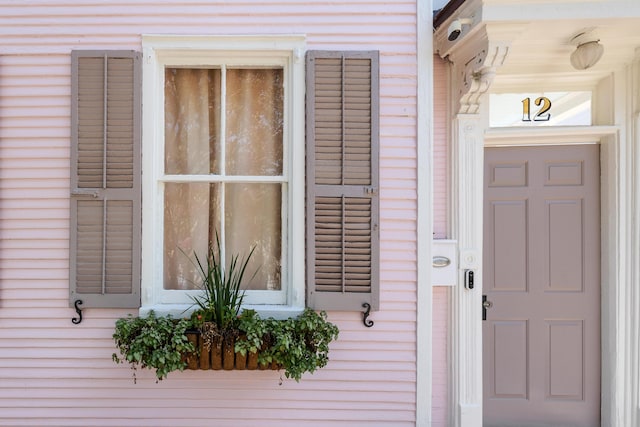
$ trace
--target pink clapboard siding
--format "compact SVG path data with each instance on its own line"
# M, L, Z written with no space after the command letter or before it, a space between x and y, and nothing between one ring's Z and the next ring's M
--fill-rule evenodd
M433 194L434 204L433 208L434 226L434 239L443 239L448 237L447 221L448 159L447 128L447 90L448 86L447 69L446 62L436 55L433 60L434 71L433 96L434 109L433 116Z
M433 161L434 189L434 238L447 238L447 168L448 161L447 148L447 101L447 72L446 63L440 57L434 56L434 88L433 92L434 108L433 149L434 157ZM447 287L433 287L433 305L432 370L433 374L432 391L432 426L446 426L448 422L448 320L449 312L448 296L449 292Z
M0 425L131 426L321 426L356 425L401 427L415 425L416 331L416 1L347 0L338 2L295 0L244 0L235 2L159 0L70 1L36 0L28 2L3 2L0 6L1 45L0 50ZM195 371L173 374L157 385L150 372L138 372L138 385L133 384L129 367L112 363L114 320L130 312L123 310L86 309L80 326L70 323L76 312L68 308L70 93L70 50L75 49L141 49L140 34L306 34L309 49L375 49L380 51L381 99L381 310L373 314L374 328L363 327L360 313L330 313L330 319L340 325L340 338L332 347L330 366L297 383L286 379L280 386L278 372L213 372Z

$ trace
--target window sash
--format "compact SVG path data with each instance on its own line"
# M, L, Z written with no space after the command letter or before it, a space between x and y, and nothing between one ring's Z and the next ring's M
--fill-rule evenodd
M224 266L234 255L245 257L252 247L256 249L249 261L245 284L250 289L281 290L283 285L281 276L284 238L282 209L287 207L280 183L263 182L262 178L276 175L286 182L282 174L284 96L283 83L284 67L227 67L223 64L216 68L198 68L166 67L163 84L165 97L164 127L166 134L164 160L165 170L175 175L204 175L215 174L218 178L209 183L187 181L183 184L170 185L165 179L164 257L163 282L165 290L191 289L199 285L200 279L193 257L205 257L208 245L219 239L223 250L219 257ZM253 179L227 182L226 178L244 174L253 173ZM268 207L269 211L260 214L260 209Z
M165 67L164 83L165 107L165 121L170 120L168 129L171 133L165 136L165 174L180 175L212 174L222 176L283 176L284 122L284 67L228 67L224 63L217 68L199 68ZM204 127L192 126L196 118L203 121ZM253 149L247 150L245 143L251 140Z
M189 292L162 290L162 250L158 250L158 235L163 235L163 222L161 210L164 205L163 193L165 182L272 182L282 184L282 289L278 291L248 291L245 301L248 306L278 305L300 308L304 306L304 65L298 52L304 52L304 38L300 36L223 37L215 36L145 36L143 38L143 49L146 60L143 68L144 102L150 107L143 110L144 147L143 168L143 207L152 204L157 208L143 210L143 275L142 312L151 308L163 313L162 304L190 304ZM194 67L211 68L216 66L270 68L281 67L283 71L284 98L283 153L282 175L274 176L170 175L164 173L164 92L163 87L165 67Z

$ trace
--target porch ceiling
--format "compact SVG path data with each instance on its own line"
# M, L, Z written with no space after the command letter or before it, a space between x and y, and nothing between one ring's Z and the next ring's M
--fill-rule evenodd
M553 90L572 90L593 88L599 80L632 61L640 46L640 1L636 0L454 0L442 11L444 15L436 16L435 48L441 56L463 52L473 55L473 45L482 46L477 40L488 39L488 45L508 45L508 51L504 63L495 69L496 75L491 88L491 92L503 92L523 89L548 91ZM587 70L574 70L569 59L576 46L570 42L576 35L589 29L594 29L604 48L604 55L595 66ZM452 42L447 40L447 30L453 19L471 19L472 23L464 29L459 39Z
M519 31L514 33L509 52L503 65L497 68L497 73L492 88L493 92L506 91L524 87L541 90L590 88L613 71L632 61L640 44L640 18L610 18L604 19L539 21L521 22L517 24ZM604 55L596 65L587 70L576 70L571 66L569 58L576 46L570 43L574 36L594 27L604 48ZM488 27L504 25L489 23Z

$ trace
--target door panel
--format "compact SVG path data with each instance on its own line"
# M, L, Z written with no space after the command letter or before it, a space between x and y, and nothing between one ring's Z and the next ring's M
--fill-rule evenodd
M544 376L550 379L546 395L546 400L561 400L566 399L583 400L584 380L583 350L584 322L579 320L570 321L550 320L545 323L547 327L545 340L548 344L547 357L548 366Z
M494 275L490 280L493 290L508 291L526 291L527 287L527 235L526 231L527 217L527 210L526 201L515 200L517 201L498 201L491 204L490 216L488 220L492 222L491 226L494 231L493 245L490 249L493 255L494 262L489 265L486 273Z
M545 218L545 235L544 248L549 255L545 268L546 277L545 282L547 292L558 291L572 291L581 292L583 288L582 278L584 253L583 252L583 240L582 236L584 225L582 220L583 212L582 200L546 200L547 208Z
M526 399L528 387L528 356L527 352L528 334L527 320L503 320L494 322L492 330L494 346L493 351L495 363L492 368L494 387L490 395L497 398L515 398Z
M487 320L483 322L484 397L484 426L598 426L600 417L600 286L599 148L596 144L563 146L486 148L485 154L484 251L484 292L493 305L487 311Z

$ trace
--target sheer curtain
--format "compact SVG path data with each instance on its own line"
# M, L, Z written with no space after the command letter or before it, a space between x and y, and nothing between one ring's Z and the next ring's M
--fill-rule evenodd
M209 242L215 242L216 232L224 243L227 260L233 255L246 256L252 247L256 248L247 271L247 279L257 272L248 289L279 290L281 285L282 195L282 184L278 182L263 183L265 176L281 176L283 172L283 90L281 69L194 69L168 68L165 73L165 173L169 175L193 175L205 177L207 182L167 182L164 186L164 289L194 289L199 285L198 276L189 258L193 259L194 251L203 260ZM222 129L221 116L223 102L225 107L225 130ZM225 91L220 90L226 79Z

